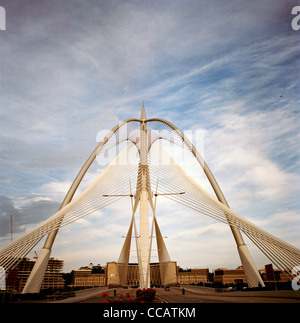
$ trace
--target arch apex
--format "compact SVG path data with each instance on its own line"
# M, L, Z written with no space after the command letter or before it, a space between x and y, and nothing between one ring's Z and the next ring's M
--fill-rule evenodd
M140 119L142 120L146 120L146 115L144 103L143 101L142 112L141 110L141 115Z

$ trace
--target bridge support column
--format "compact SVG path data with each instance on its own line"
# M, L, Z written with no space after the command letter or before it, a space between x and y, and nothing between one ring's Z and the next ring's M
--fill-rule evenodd
M148 197L148 193L146 190L142 190L140 197L140 249L139 247L140 257L139 269L140 275L140 287L141 289L150 287L150 274L149 251L150 253L149 246L149 228Z
M240 259L243 267L247 282L248 286L248 287L252 288L254 287L258 287L259 283L263 288L265 286L256 266L248 249L248 248L245 243L240 231L236 227L230 226L233 236L237 245L237 248ZM224 197L223 204L224 204L228 206L227 202Z
M252 288L254 287L258 287L259 283L262 287L266 287L265 286L261 277L252 258L246 245L244 244L242 245L238 245L237 249L242 263L245 274L247 281L248 287Z

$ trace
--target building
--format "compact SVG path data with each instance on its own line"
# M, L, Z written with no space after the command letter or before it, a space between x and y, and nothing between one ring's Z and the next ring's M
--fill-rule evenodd
M150 263L150 285L155 286L177 284L177 269L176 262L169 262L165 264L154 263ZM115 262L108 262L106 268L107 286L117 286L121 285L121 280L120 276L124 273L126 274L126 268L119 264ZM129 263L128 266L126 281L126 286L139 286L139 268L137 263Z
M41 290L52 289L54 290L59 289L63 289L65 284L64 285L64 280L62 277L63 264L63 260L53 259L55 258L50 258L48 264L47 268L41 288ZM17 273L17 277L16 281L15 286L10 286L11 289L15 289L19 291L22 291L31 272L36 262L24 257L14 269Z
M266 270L261 268L260 273L264 282L273 281L285 283L290 282L290 281L287 275L282 271L278 269L273 269L273 275L274 273L273 279L270 279L267 277Z
M88 269L82 269L80 270L73 270L71 273L72 279L72 283L69 287L84 287L82 288L89 287L97 287L106 286L106 273L92 273L92 270Z
M63 278L62 276L63 264L63 260L53 259L55 258L50 258L48 262L47 270L46 271L42 285L42 289L62 289L65 287L65 283Z
M220 283L223 285L238 284L243 283L247 283L246 277L242 266L240 266L236 269L219 268L214 271L214 283Z
M129 263L128 267L127 280L127 285L130 286L139 286L139 271L138 264L136 263ZM151 263L150 266L150 285L153 286L157 286L161 285L161 283L160 268L159 263Z
M176 262L169 262L165 265L170 267L168 273L172 272L172 277L168 277L163 280L161 278L167 270L165 269L164 264L154 263L150 263L150 285L153 286L169 285L180 284L197 284L202 283L204 284L209 282L209 268L202 268L198 269L194 268L187 271L180 271L178 266L176 266ZM108 286L115 286L120 285L119 271L123 272L123 270L118 269L119 264L115 262L108 262L107 265L107 282ZM137 263L129 263L128 267L127 276L127 286L139 286L139 271Z
M198 269L193 269L193 268L188 271L178 271L177 274L177 280L179 284L197 284L202 283L204 284L209 282L209 270L208 268Z
M172 272L174 273L174 277L169 277L169 282L163 283L161 276L165 271L164 264L154 263L150 263L150 285L153 286L172 285L177 284L183 285L196 284L204 284L211 283L213 278L214 283L224 286L243 284L247 285L247 281L242 265L235 269L220 268L213 270L213 275L210 273L208 268L195 268L184 270L176 266L176 262L171 262L166 264L173 267ZM123 286L134 287L140 287L139 278L139 268L137 263L129 263L127 269L116 262L108 262L106 266L102 268L100 265L94 266L92 264L72 271L72 283L68 286L80 288L107 286L112 287L121 285L120 275L126 275L126 284ZM288 282L287 276L280 270L274 269L274 273L276 282ZM260 270L260 274L265 282L268 281L264 269ZM100 274L99 270L103 271Z
M107 284L106 273L106 267L103 268L100 264L99 264L95 266L91 263L87 266L81 267L77 270L72 270L71 275L71 283L69 287L81 288L96 287L106 286Z

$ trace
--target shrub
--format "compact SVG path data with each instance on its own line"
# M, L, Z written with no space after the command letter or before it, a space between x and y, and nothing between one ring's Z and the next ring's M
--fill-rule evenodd
M107 292L103 292L101 295L102 298L106 298L100 303L130 303L134 302L134 300L130 295L129 293L126 293L124 297L121 293L121 295L118 296L120 297L113 297L115 298L110 297L108 293Z
M150 288L147 289L142 289L144 290L138 289L136 292L136 297L132 298L128 292L123 296L122 294L114 298L108 296L110 295L106 292L102 292L101 297L105 299L101 302L104 303L148 303L152 302L155 296L157 290Z
M142 289L144 290L138 289L136 292L136 297L138 302L152 302L155 296L156 292L156 290L151 288L147 288L149 289Z

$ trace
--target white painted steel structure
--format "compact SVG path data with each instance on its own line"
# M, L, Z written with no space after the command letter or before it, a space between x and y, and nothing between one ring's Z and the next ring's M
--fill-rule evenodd
M58 212L23 236L13 241L0 250L0 266L4 267L7 271L15 266L21 258L26 256L34 246L46 236L46 240L22 293L34 293L39 292L44 276L54 241L59 229L126 196L130 196L132 200L132 216L128 232L118 261L120 282L126 282L130 248L132 235L134 230L140 276L140 288L148 287L150 283L150 261L153 233L155 228L156 239L162 279L163 283L172 282L171 260L159 228L155 212L156 198L161 195L196 211L229 225L232 231L249 286L254 287L263 283L242 236L241 231L280 269L292 280L294 276L292 268L300 264L300 250L263 230L231 210L216 180L207 165L194 146L178 128L168 121L158 118L147 119L143 104L141 119L127 119L114 127L95 149L81 169L70 188ZM180 144L191 152L201 166L216 195L217 199L210 195L196 182L185 174L184 170L168 155L169 164L151 162L151 158L161 158L154 151L153 147L163 139L169 140L172 136L172 142ZM127 146L90 186L77 197L72 199L83 177L96 157L109 149L123 142L128 142ZM135 217L138 206L140 206L140 227L139 234L136 226ZM161 132L152 131L157 126L167 131L169 135L163 136ZM153 215L151 233L149 229L149 205ZM135 164L127 161L134 158L138 150L138 160ZM135 195L132 191L131 185L136 181Z

